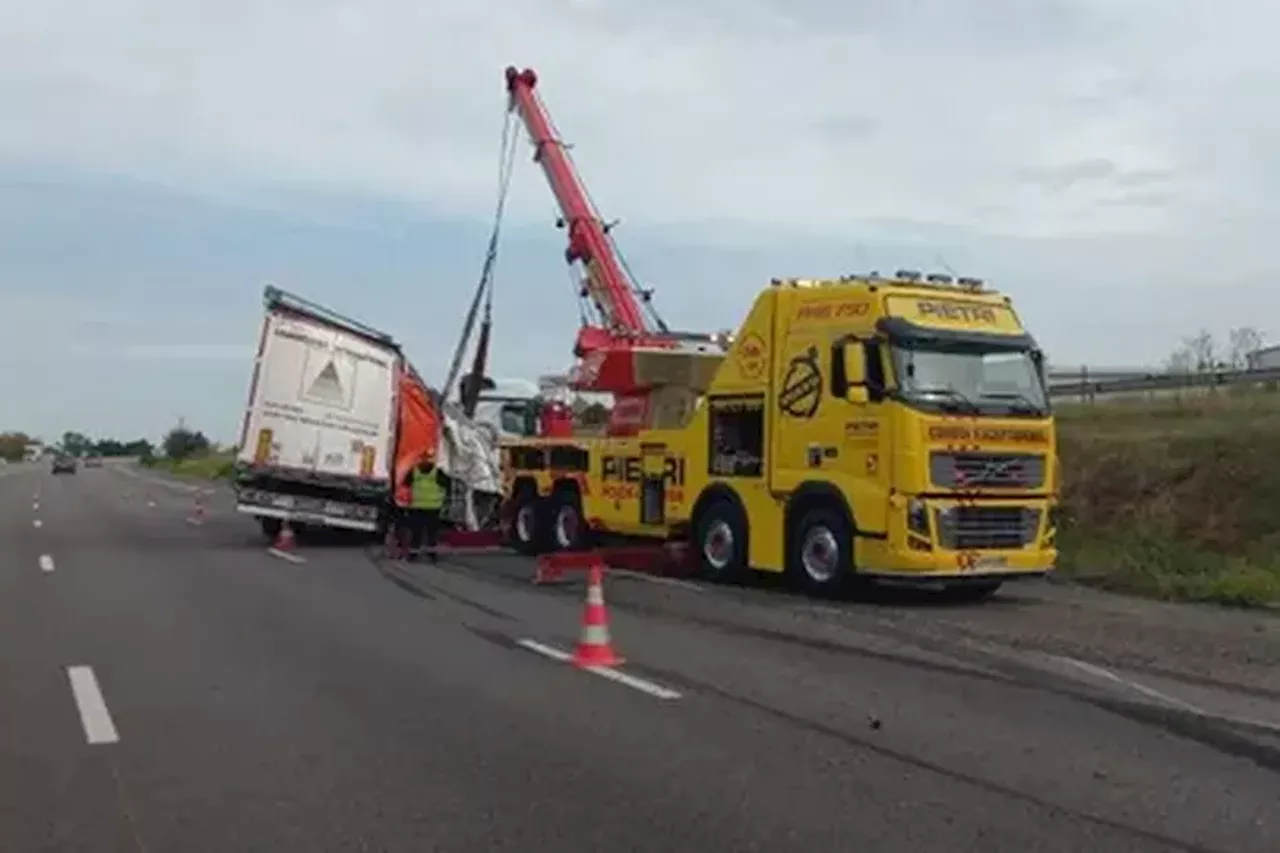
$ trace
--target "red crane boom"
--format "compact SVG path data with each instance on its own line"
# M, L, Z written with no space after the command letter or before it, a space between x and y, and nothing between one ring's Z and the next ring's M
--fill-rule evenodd
M570 387L579 391L611 393L616 397L610 433L630 434L640 427L648 416L653 383L640 375L638 357L689 349L704 352L711 336L671 333L647 304L649 293L640 289L629 275L610 238L609 228L598 214L536 90L537 76L533 70L508 67L505 74L511 109L518 113L535 147L534 161L540 164L557 201L568 236L565 258L570 264L581 263L585 271L581 295L589 299L601 323L585 322L578 334L573 352L578 362L570 376Z
M605 322L605 330L616 335L635 336L658 331L647 319L636 295L638 289L622 265L608 237L608 229L595 209L567 153L564 143L557 136L548 111L535 90L538 78L533 70L518 71L510 66L505 73L513 109L517 110L535 147L534 160L541 165L562 213L564 224L568 231L567 262L582 262L587 270L591 295Z

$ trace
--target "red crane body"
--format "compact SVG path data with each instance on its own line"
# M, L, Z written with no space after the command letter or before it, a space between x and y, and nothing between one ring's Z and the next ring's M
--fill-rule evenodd
M680 337L666 332L648 320L637 294L639 289L628 275L609 238L607 228L592 203L556 132L546 108L535 91L537 76L532 69L521 70L506 68L506 81L512 109L517 111L534 145L534 161L540 164L559 206L569 236L565 256L569 263L581 262L586 271L583 296L589 296L603 322L599 325L585 324L578 333L573 353L579 362L569 380L574 390L609 393L617 396L613 432L634 432L634 428L622 426L642 420L648 407L648 389L636 379L634 354L637 349L669 350L680 346Z

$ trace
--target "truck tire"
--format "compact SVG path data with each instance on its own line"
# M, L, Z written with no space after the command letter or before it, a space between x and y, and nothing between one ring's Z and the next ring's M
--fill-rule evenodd
M258 519L263 535L274 542L279 535L282 527L282 523L281 519L268 517Z
M551 550L558 551L580 551L584 549L588 540L586 523L583 517L580 494L570 489L562 489L553 496L550 503L549 522L547 533Z
M527 556L534 556L542 551L542 544L545 540L544 531L546 514L544 501L533 492L523 492L514 500L511 513L510 536L510 545L518 552Z
M700 574L709 580L717 582L731 582L739 580L745 575L748 567L748 526L742 510L731 501L721 498L714 500L700 512L695 527L695 540Z
M853 549L853 527L842 513L828 506L817 506L802 512L788 539L787 570L808 593L824 596L835 595L849 588L854 570Z

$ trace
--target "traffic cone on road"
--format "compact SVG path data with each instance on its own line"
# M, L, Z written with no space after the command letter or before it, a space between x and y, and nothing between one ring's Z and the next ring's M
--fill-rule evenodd
M603 595L603 573L601 564L597 563L590 567L581 637L571 661L578 667L610 667L619 665L623 662L613 649L609 632L608 617Z
M195 505L193 513L188 519L191 524L198 525L203 523L205 515L204 499L202 494L197 493L195 499Z
M288 520L282 521L280 530L272 549L279 552L285 553L289 553L295 550L296 544L295 535L292 527Z

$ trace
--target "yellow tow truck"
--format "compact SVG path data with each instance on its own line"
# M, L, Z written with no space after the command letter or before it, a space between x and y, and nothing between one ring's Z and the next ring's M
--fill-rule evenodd
M976 280L902 270L889 277L873 274L829 280L775 280L757 297L746 320L720 353L699 352L674 371L666 354L668 382L657 381L644 427L633 437L524 438L503 443L511 540L524 553L582 549L603 538L687 543L705 577L728 580L750 569L787 574L812 592L828 593L856 580L952 586L977 598L992 594L1006 579L1044 575L1053 569L1060 471L1041 353L1007 298Z

